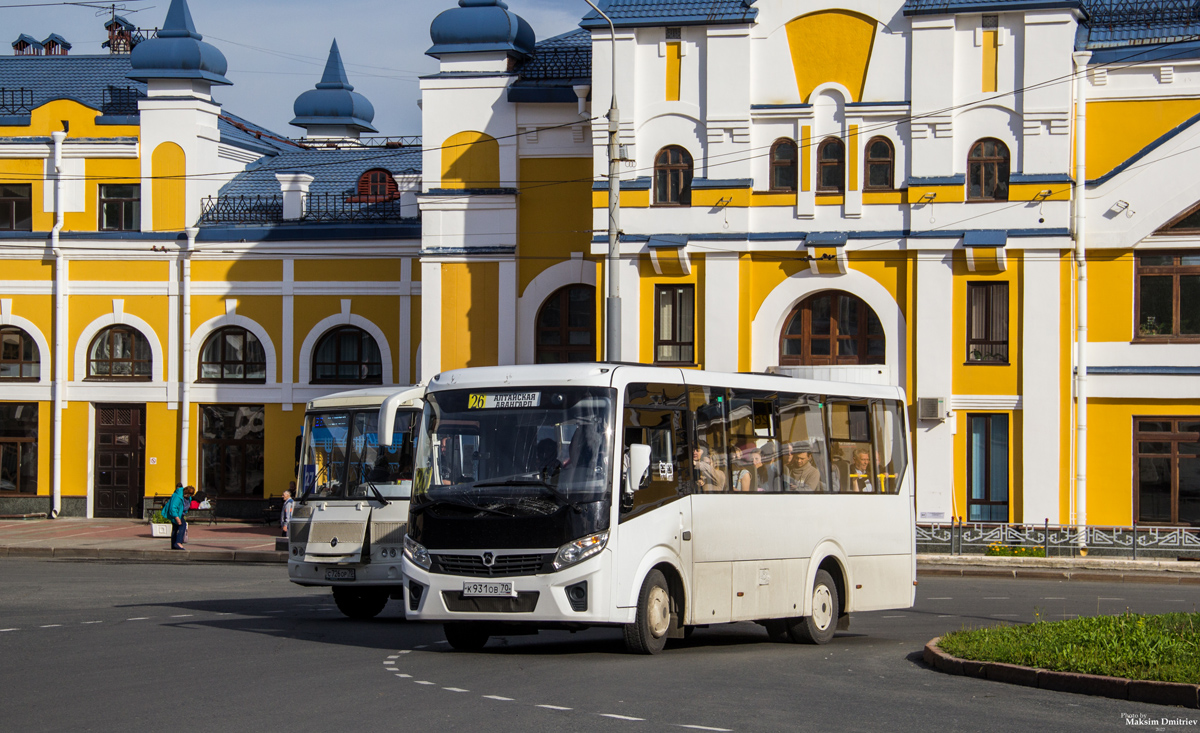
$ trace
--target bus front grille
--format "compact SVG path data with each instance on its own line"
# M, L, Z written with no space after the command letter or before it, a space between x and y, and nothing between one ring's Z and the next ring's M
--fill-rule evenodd
M374 522L371 526L371 541L375 544L389 544L402 545L406 527L406 522Z
M365 531L365 522L313 521L310 528L310 543L328 543L335 538L342 542L362 543Z
M537 574L542 571L548 561L552 560L552 555L544 554L494 555L494 562L490 567L485 565L482 555L455 555L434 553L432 571L443 574L478 577L499 577Z
M453 612L515 613L529 613L535 610L540 595L539 591L530 591L518 592L517 598L505 597L463 597L462 591L443 591L442 594L447 610Z

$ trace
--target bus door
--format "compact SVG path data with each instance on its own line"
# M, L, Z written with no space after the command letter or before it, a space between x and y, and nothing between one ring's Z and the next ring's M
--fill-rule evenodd
M690 542L684 540L684 532L690 532L690 504L685 500L692 481L686 422L686 391L681 385L634 383L627 386L622 424L622 455L633 444L645 444L651 448L650 468L632 495L622 492L617 533L618 603L625 606L637 593L638 571L647 555L655 555L657 560L669 559L684 575L683 582L687 585L691 562Z

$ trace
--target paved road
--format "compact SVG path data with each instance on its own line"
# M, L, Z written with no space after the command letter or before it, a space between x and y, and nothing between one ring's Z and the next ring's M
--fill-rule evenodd
M772 644L756 624L737 624L704 629L655 658L627 655L617 632L606 630L496 639L480 654L455 653L442 642L440 627L406 623L395 602L373 623L343 620L326 590L296 588L284 580L279 566L157 565L0 559L0 697L4 729L16 731L128 731L168 725L172 731L217 730L327 731L350 724L357 730L657 731L661 730L812 731L1089 731L1127 729L1122 712L1200 719L1196 712L1011 686L937 673L920 662L920 649L931 637L969 625L1124 611L1194 610L1200 594L1186 586L923 577L914 610L855 614L850 630L825 647Z

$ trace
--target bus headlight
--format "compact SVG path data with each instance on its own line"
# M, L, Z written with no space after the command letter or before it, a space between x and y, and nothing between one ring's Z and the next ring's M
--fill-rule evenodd
M576 564L597 554L604 549L608 538L608 530L575 540L566 544L559 549L554 560L554 566L557 571L566 567Z
M426 570L430 569L432 561L428 550L412 539L406 534L404 538L404 555L412 562L418 566Z

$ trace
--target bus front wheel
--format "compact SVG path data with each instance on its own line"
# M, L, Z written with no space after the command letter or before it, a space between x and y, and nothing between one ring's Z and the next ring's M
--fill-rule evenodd
M816 576L813 588L811 615L788 620L788 633L792 640L799 643L818 644L828 643L834 636L837 626L839 611L839 603L837 587L830 574L824 570L818 570Z
M359 620L369 620L381 613L388 601L388 593L384 591L335 586L333 592L335 603L341 612L349 618Z
M443 625L444 634L447 642L454 649L460 651L477 651L481 649L488 643L490 636L486 627L478 623L448 623Z
M624 626L624 635L627 648L634 653L647 654L657 654L664 648L671 622L671 600L668 585L661 571L652 569L648 574L640 591L635 621Z

